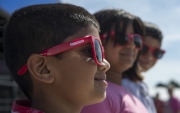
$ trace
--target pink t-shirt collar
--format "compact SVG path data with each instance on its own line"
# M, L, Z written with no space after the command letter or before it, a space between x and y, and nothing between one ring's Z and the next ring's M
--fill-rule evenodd
M12 108L11 113L45 113L41 111L33 108L31 108L31 102L30 101L26 99L21 99L23 100L15 100L13 103L13 104Z

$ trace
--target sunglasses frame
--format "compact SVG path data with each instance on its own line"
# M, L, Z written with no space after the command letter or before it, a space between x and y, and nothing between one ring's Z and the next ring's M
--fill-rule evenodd
M144 53L140 53L143 55L145 55L149 52L151 52L151 53L155 59L161 59L166 51L159 48L149 46L145 44L142 45L145 46L149 49ZM155 49L156 50L158 50L162 52L162 57L161 58L157 58L154 54Z
M134 44L135 43L134 40L134 36L136 36L140 37L140 38L142 42L141 47L140 48L136 46L136 49L140 50L141 48L142 50L143 43L143 39L141 35L137 34L126 34L128 38L127 42L123 45L119 45L117 42L117 45L122 47L127 46L127 44L131 41L129 40L133 40ZM107 37L107 33L100 35L101 40L105 39ZM115 38L115 33L116 32L112 31L111 30L110 35L114 40ZM135 44L135 45L136 45L137 44Z
M105 58L104 55L104 49L102 45L98 39L96 37L92 36L87 36L85 37L76 39L68 42L64 42L64 43L54 46L39 53L39 55L46 56L52 56L63 52L82 45L90 42L91 46L92 46L92 50L93 58L98 65L102 65L103 59ZM96 56L95 44L95 40L97 40L101 49L102 57L102 62L99 62ZM28 69L28 68L27 64L26 64L22 66L17 73L19 75L23 75Z

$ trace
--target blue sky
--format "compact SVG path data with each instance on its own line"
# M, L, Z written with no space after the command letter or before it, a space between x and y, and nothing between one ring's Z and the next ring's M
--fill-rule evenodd
M174 1L166 0L61 0L61 2L66 3L70 3L81 6L85 8L90 12L93 13L99 10L107 8L121 8L129 12L138 16L144 21L148 21L157 24L162 31L164 36L162 48L166 50L166 53L163 59L159 60L155 66L150 70L147 72L142 74L145 76L145 82L149 85L150 91L150 92L153 96L157 91L161 93L163 99L167 99L167 96L164 89L156 88L155 89L155 85L157 82L161 82L168 83L169 80L173 79L179 82L180 84L180 21L180 0L172 0ZM0 0L0 7L2 8L11 14L14 10L27 5L41 3L55 3L60 1L58 0ZM180 91L178 89L175 93L176 95L180 95Z

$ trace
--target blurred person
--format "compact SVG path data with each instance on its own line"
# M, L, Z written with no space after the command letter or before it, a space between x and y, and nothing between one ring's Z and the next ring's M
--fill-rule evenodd
M122 82L122 85L128 90L132 93L144 104L147 109L149 113L156 113L156 109L152 98L149 93L149 89L147 85L143 80L144 78L141 74L141 72L144 72L148 70L153 67L156 63L158 59L160 59L163 55L165 51L161 49L161 45L162 39L163 38L161 30L155 24L147 22L144 22L145 28L145 35L143 45L141 52L141 54L138 60L139 69L137 70L139 74L124 74Z
M95 18L88 11L81 7L69 4L61 4L40 4L28 6L15 11L12 15L4 31L4 52L6 64L17 84L28 98L28 99L15 100L12 107L12 113L79 113L84 106L100 102L104 100L106 95L107 82L105 81L106 77L105 73L109 68L109 63L104 58L104 53L99 34L99 25Z
M167 91L169 95L169 99L166 104L166 109L165 110L166 112L164 113L180 113L180 102L177 97L174 96L174 86L170 84L167 86Z
M154 100L154 101L157 112L158 113L165 113L165 102L163 101L159 98L160 96L160 94L158 92L153 100Z
M142 22L140 18L129 13L121 9L104 9L106 10L101 10L95 13L94 15L98 21L100 25L101 32L100 35L104 48L105 52L105 56L107 60L110 64L110 69L106 72L107 77L108 85L106 92L107 93L106 98L103 102L96 104L84 107L81 113L148 113L146 109L139 99L138 99L131 93L121 86L121 81L123 73L129 69L131 70L129 71L135 71L137 66L137 62L135 62L139 52L142 46L142 42L144 34L144 27Z

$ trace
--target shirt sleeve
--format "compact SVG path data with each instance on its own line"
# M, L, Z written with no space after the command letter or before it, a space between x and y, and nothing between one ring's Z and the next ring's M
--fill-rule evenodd
M123 79L122 82L122 86L127 90L133 94L133 95L138 96L138 91L134 83L133 85L132 82L131 82L127 79Z

